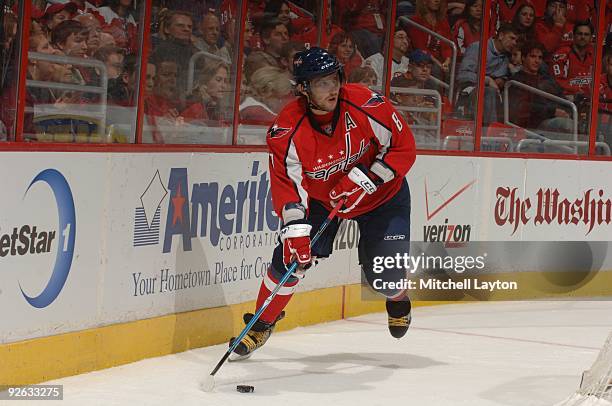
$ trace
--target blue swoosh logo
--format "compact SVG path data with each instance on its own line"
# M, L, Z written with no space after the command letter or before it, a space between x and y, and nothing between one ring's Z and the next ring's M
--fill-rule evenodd
M57 203L59 222L59 240L56 258L52 274L44 290L37 297L31 297L26 294L20 284L20 288L23 295L30 305L37 308L43 308L49 306L59 295L66 281L71 267L74 251L76 231L76 219L74 202L72 193L69 184L63 175L58 171L54 169L46 169L38 174L32 181L24 194L24 199L32 185L40 181L47 183L53 191Z

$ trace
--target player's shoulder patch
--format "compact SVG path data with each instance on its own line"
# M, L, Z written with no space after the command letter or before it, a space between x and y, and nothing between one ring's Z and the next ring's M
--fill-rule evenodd
M384 98L380 95L374 92L371 92L371 96L370 97L361 107L368 108L372 108L377 107L385 103L385 102Z
M269 138L280 138L288 134L292 129L292 127L284 127L277 125L279 124L273 124L268 130L267 134Z
M571 49L567 47L560 47L552 56L552 63L557 62L568 58L569 54L571 51Z

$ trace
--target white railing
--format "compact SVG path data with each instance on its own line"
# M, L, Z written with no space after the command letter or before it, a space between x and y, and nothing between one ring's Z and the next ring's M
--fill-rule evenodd
M415 134L415 139L419 147L435 148L440 149L440 137L442 118L442 97L438 91L431 89L410 88L402 87L390 87L390 94L403 94L419 96L430 97L434 100L434 107L424 107L405 105L395 105L396 110L403 112L414 113L435 113L435 117L434 124L419 124L421 123L410 124L410 128ZM420 135L419 130L428 132L433 131L435 135L433 142L425 142L428 137L417 137Z
M568 100L543 91L534 87L528 85L514 80L510 80L505 83L503 96L504 124L519 128L523 128L511 122L509 116L509 89L513 86L521 88L526 91L530 92L559 104L567 106L572 111L572 136L574 141L578 141L578 113L576 105L572 102ZM544 139L548 139L540 135L537 138ZM530 131L530 136L534 132Z
M517 145L517 152L526 152L525 150L534 146L538 147L541 146L545 148L548 146L556 147L562 149L569 147L576 149L580 147L586 148L588 151L589 142L585 141L558 140L546 139L542 140L540 139L522 139ZM595 144L596 148L601 148L603 155L610 156L611 152L610 146L604 142L596 142Z
M502 152L513 152L515 149L515 145L511 138L505 137L493 137L483 136L481 139L481 149L482 151L484 146L490 146L495 147L492 149ZM451 142L461 145L463 144L467 146L466 150L473 151L474 147L474 136L448 136L444 138L443 149L448 150L452 150L457 149L450 145ZM500 145L506 145L505 149L496 149L494 148Z

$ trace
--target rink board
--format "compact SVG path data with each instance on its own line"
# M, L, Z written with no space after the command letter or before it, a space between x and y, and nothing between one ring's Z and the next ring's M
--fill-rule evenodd
M0 210L0 354L20 357L29 352L33 364L16 362L14 366L31 372L9 372L30 382L42 379L35 364L43 349L64 360L47 378L86 371L131 361L141 356L152 356L186 349L185 344L170 345L163 335L173 334L190 348L225 339L229 332L222 327L240 323L238 315L255 295L277 236L279 221L272 209L269 186L268 157L266 153L10 153L1 153L0 171L11 174L0 179L3 194ZM608 211L611 191L608 162L598 162L419 156L408 178L412 195L412 241L423 241L425 227L452 224L469 231L470 241L607 241L612 232ZM343 309L360 306L358 295L347 301L347 289L361 280L356 249L358 233L354 222L344 226L335 243L336 253L317 267L298 285L310 314L320 312L322 295L332 295L336 310L319 317L301 315L288 326L342 318ZM122 350L120 344L133 334L147 336L152 345L142 353ZM182 330L169 320L193 317L206 317L197 328ZM601 253L597 271L612 270L612 261L606 250ZM209 323L207 309L232 309ZM71 358L70 341L80 340L80 355ZM579 292L585 295L602 295L591 283ZM380 309L380 303L366 304L362 311ZM554 197L558 210L547 211ZM101 349L107 339L116 344ZM609 273L601 271L598 277L607 278ZM526 279L543 277L534 273Z

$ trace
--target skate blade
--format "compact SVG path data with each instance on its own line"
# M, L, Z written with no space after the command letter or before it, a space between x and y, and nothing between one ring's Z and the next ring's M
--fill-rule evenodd
M253 354L252 352L248 354L244 355L241 355L233 352L230 356L229 355L228 362L236 362L245 360L251 357Z

